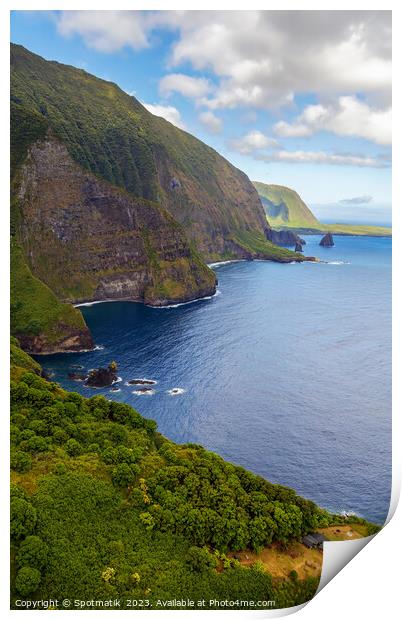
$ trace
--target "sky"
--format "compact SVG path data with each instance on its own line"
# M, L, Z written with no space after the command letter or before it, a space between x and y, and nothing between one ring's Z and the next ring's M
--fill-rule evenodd
M11 40L48 59L76 66L116 84L143 103L151 112L163 117L206 142L254 180L284 185L295 189L319 217L334 221L389 223L391 203L391 11L66 11L12 11L11 16Z

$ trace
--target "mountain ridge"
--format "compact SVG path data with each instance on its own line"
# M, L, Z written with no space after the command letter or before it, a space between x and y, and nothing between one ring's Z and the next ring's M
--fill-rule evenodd
M60 304L109 299L127 299L157 305L182 302L213 294L216 289L216 276L205 263L225 259L269 259L281 262L302 261L304 257L274 245L267 238L271 231L256 191L246 175L196 138L147 111L140 103L117 86L73 67L45 60L20 46L11 45L11 216L14 253L21 268L12 273L13 309L13 333L31 353L87 349L92 338L79 310L65 310ZM75 337L74 346L69 350L70 337ZM31 320L30 311L41 319ZM25 294L36 289L42 294ZM22 272L26 291L22 291ZM44 320L45 314L53 319Z

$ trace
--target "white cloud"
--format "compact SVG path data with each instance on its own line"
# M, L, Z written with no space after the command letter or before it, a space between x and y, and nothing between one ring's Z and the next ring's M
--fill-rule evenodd
M229 144L232 149L242 154L248 154L260 150L268 148L277 148L279 145L276 140L267 136L258 130L254 130L239 138L230 140Z
M351 198L343 199L339 200L339 203L349 205L354 205L367 204L370 202L372 202L373 198L371 195L361 195L363 196L358 196Z
M146 16L134 11L116 11L106 10L102 11L78 10L66 10L57 14L56 19L58 32L64 36L81 35L88 47L107 53L115 52L125 46L129 46L136 50L148 47L149 43L147 35Z
M208 131L209 133L214 134L218 134L222 132L222 123L221 119L216 116L212 111L206 111L199 114L199 119L204 126Z
M251 105L266 109L292 101L296 93L317 93L321 95L338 95L357 92L369 94L379 100L390 99L391 69L391 11L266 11L62 11L55 16L59 32L65 36L80 34L88 46L104 52L113 52L125 46L140 49L150 45L152 32L164 28L177 34L172 47L170 61L171 67L189 63L197 70L211 69L220 80L218 91L209 101L211 108Z
M239 138L230 140L228 143L229 148L243 155L251 155L255 160L269 162L279 162L297 164L323 164L347 166L382 168L389 167L390 163L389 159L387 155L381 154L376 157L367 156L357 153L333 153L322 151L292 150L286 150L274 139L257 130L253 130Z
M384 168L390 166L387 161L379 157L378 158L355 154L328 153L323 151L308 151L300 150L294 151L281 150L266 154L256 154L255 159L268 162L280 162L296 164L321 164L347 166L378 168Z
M142 102L142 104L148 111L157 116L162 117L174 125L182 129L185 129L185 125L181 118L181 115L178 109L173 106L168 105L152 104Z
M386 11L231 11L193 12L179 13L174 17L180 36L173 46L170 65L178 66L189 61L196 70L211 69L220 79L219 89L207 102L212 109L249 105L267 109L293 101L295 94L312 93L328 96L359 92L366 93L379 100L389 99L391 79L391 13Z
M382 145L387 145L391 143L392 135L391 109L376 109L352 96L344 96L339 98L336 103L325 106L321 104L307 106L299 117L292 123L281 121L274 126L274 130L277 135L285 137L297 137L310 136L321 130L329 131L339 135L357 136L367 139Z
M162 96L170 96L173 92L177 92L187 97L194 98L200 98L208 94L211 90L211 86L208 80L204 78L196 78L186 75L177 73L173 73L162 78L159 83L159 90Z

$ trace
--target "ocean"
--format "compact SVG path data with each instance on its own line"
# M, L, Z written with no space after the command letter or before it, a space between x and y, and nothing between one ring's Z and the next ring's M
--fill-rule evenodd
M93 352L38 357L46 370L64 387L87 396L101 393L109 398L131 404L142 414L157 421L160 432L176 442L198 443L274 482L291 487L300 494L331 510L353 512L377 523L383 523L388 511L391 483L391 238L334 236L335 247L322 249L318 244L321 236L306 236L305 254L319 256L326 263L282 264L260 261L231 263L214 267L218 277L218 292L213 298L171 308L157 309L130 302L101 303L81 308L98 346ZM67 377L79 364L86 370L108 364L113 360L118 363L119 392L90 388ZM150 392L138 393L141 386L126 385L126 381L138 378L156 380Z

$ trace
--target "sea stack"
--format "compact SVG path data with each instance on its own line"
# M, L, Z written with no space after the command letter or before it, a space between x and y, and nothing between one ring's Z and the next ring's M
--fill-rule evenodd
M327 233L321 240L319 244L321 246L326 247L330 247L334 246L334 244L333 237L331 233Z
M116 373L117 369L117 365L115 362L111 362L107 368L102 368L91 370L84 384L91 387L106 387L110 386L118 380L118 377Z
M303 248L301 243L300 242L296 242L295 247L295 252L303 252Z

